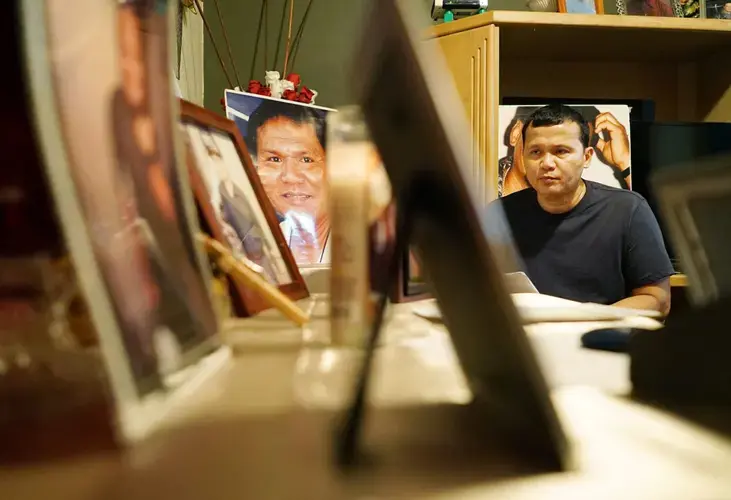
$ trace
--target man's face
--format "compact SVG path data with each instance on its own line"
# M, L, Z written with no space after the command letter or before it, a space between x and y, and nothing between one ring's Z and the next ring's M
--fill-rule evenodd
M317 137L314 124L298 124L284 117L275 117L265 122L257 131L257 168L264 188L276 210L283 215L291 211L310 214L316 218L326 213L327 208L325 174L325 152Z
M585 149L581 141L581 133L579 125L574 122L566 122L558 125L541 127L530 127L526 130L523 154L523 160L528 181L533 188L542 196L546 198L557 198L572 194L577 190L581 179L582 170L587 167L593 154L593 149L589 147Z

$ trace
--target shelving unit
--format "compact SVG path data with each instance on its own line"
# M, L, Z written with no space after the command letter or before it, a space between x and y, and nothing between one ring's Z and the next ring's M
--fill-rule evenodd
M437 43L443 51L470 121L473 137L473 173L484 202L496 197L498 154L498 106L502 97L524 97L602 99L648 99L654 101L657 121L731 121L731 22L721 20L495 11L432 27L426 37Z

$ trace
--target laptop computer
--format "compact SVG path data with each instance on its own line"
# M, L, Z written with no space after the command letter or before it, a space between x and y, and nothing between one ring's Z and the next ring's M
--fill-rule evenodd
M409 223L409 242L417 248L441 309L460 363L473 396L472 409L484 416L477 419L481 426L491 426L510 442L514 450L554 468L565 468L569 455L567 441L549 395L548 388L503 279L503 271L495 260L494 240L486 236L478 212L477 196L470 188L470 134L460 101L440 52L422 39L427 23L418 23L421 3L407 0L377 0L372 3L372 15L363 32L367 34L355 60L357 65L355 88L373 139L381 154L399 206ZM495 245L500 248L511 238L498 238Z
M533 283L525 273L526 272L508 272L510 273L505 273L504 278L508 292L511 293L540 293L539 292Z

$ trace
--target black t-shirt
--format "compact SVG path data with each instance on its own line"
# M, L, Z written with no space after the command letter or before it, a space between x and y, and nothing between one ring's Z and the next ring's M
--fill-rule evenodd
M584 302L610 304L630 296L633 289L658 282L674 274L657 221L644 198L635 192L613 188L586 180L587 192L578 205L566 214L551 214L540 208L535 190L527 189L502 198L500 202L511 229L516 246L523 260L526 272L541 293Z

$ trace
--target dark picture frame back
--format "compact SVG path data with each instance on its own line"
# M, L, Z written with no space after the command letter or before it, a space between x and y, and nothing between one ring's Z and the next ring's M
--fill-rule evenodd
M410 258L413 251L408 247L401 256L398 270L394 284L390 296L391 302L396 303L402 303L428 299L432 297L428 284L425 282L413 282L411 274Z
M282 256L292 281L288 284L280 285L278 289L294 301L309 297L309 293L305 282L299 271L293 256L279 227L274 209L265 192L242 137L235 123L213 112L181 99L180 104L182 125L190 124L229 135L236 148L242 165ZM210 236L223 244L226 248L230 248L210 201L210 195L198 170L197 161L191 147L186 145L186 160L196 203L201 217L200 225L202 229L210 232ZM252 316L271 307L262 297L228 275L229 288L235 313L240 317Z

